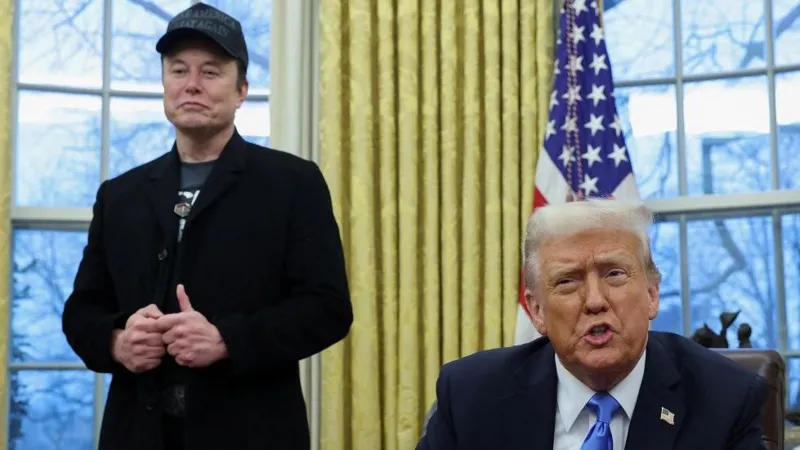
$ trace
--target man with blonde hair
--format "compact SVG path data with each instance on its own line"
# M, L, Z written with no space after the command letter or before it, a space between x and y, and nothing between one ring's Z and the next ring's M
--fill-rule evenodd
M744 450L763 448L760 412L768 394L766 381L730 360L677 334L649 331L649 324L658 314L660 274L651 257L648 232L653 216L641 203L594 199L538 208L529 220L524 245L526 299L535 327L543 336L529 344L480 352L443 366L437 385L437 405L417 450L578 449L582 450L663 449L717 449Z

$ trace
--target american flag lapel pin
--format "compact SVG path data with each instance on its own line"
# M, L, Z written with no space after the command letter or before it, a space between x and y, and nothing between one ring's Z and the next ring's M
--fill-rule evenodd
M675 416L674 413L667 409L661 406L660 419L663 421L669 424L670 425L674 425Z

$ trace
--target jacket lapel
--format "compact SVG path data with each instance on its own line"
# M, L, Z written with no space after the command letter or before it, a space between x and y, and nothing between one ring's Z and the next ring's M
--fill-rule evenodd
M655 450L665 450L674 448L674 443L686 414L684 391L680 383L681 377L668 353L657 339L651 334L647 347L647 353L645 370L641 386L631 422L625 448L629 450L636 450L645 448Z
M170 244L177 239L178 225L178 218L173 211L178 195L180 176L180 161L174 144L172 151L155 161L154 167L150 175L150 182L146 188L147 197L165 238L165 244Z
M184 231L184 233L204 210L205 210L238 180L245 167L246 147L248 143L234 130L234 134L220 155L212 170L188 216Z
M486 448L501 450L513 450L523 448L533 450L552 450L554 434L556 404L557 380L554 359L554 351L547 338L542 338L537 342L531 343L533 353L528 353L525 362L515 371L513 383L509 383L509 391L501 395L489 413L492 426L488 427L487 439L489 444Z

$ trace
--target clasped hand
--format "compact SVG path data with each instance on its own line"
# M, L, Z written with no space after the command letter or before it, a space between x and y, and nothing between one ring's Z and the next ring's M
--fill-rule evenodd
M124 330L116 330L113 336L112 351L115 359L135 374L151 370L159 365L165 352L173 356L179 365L193 368L206 367L227 356L227 350L218 329L200 313L194 310L182 284L177 286L177 296L180 312L172 314L163 314L156 306L151 304L134 313L128 320Z

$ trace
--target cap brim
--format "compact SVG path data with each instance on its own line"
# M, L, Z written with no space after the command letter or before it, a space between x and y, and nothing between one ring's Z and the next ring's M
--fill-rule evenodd
M203 31L192 28L176 28L164 34L157 42L156 47L157 52L163 55L169 52L178 44L187 40L200 38L208 40L212 42L222 49L225 53L238 60L238 56L233 52L224 44L219 41L216 37Z

